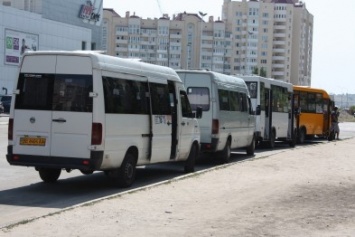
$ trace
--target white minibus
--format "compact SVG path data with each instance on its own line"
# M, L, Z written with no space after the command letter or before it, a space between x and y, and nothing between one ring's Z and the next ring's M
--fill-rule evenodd
M205 153L216 153L223 163L230 161L231 149L246 148L246 153L253 156L255 147L254 135L255 127L255 119L250 102L248 89L244 80L236 77L210 71L200 70L176 70L182 80L186 88L193 111L200 107L203 111L203 116L199 119L199 123L201 132L201 151Z
M185 172L193 172L200 145L200 133L197 119L192 112L184 85L174 70L169 68L110 56L88 51L69 52L61 51L26 52L22 61L13 97L9 119L7 161L12 165L29 166L35 167L44 182L56 182L62 170L78 169L86 175L96 171L104 171L119 187L129 187L135 179L136 166L162 162L183 161Z
M263 143L272 148L274 148L276 140L287 142L293 147L296 141L294 131L294 113L292 99L293 101L293 84L282 81L253 75L251 76L239 76L247 82L253 107L256 108L256 134L258 143Z

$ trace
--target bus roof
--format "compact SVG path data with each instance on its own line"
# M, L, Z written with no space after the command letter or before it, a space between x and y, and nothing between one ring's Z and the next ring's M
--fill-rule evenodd
M154 78L160 78L163 74L165 78L173 81L177 81L181 82L181 80L175 71L171 68L157 65L150 64L138 61L138 59L131 59L121 58L103 54L95 51L32 51L24 53L24 57L30 56L41 55L55 55L72 56L91 57L92 65L94 69L104 70L108 71L134 74L136 75Z
M308 86L302 86L294 85L293 87L294 91L312 92L317 93L321 93L323 96L323 98L330 98L329 94L323 89L310 87Z
M287 88L287 89L289 92L293 92L293 85L290 83L283 81L275 79L262 77L261 76L253 75L245 75L247 76L241 75L240 77L246 81L251 81L264 82L266 86L275 85Z
M244 80L238 77L224 74L212 71L202 70L176 70L177 73L188 73L203 74L210 75L213 80L217 83L223 85L233 85L237 87L246 88L247 88Z

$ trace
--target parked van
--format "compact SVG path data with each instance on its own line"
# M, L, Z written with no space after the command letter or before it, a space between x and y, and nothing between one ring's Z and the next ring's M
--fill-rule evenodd
M258 143L265 143L269 148L274 148L276 140L287 142L292 147L294 147L296 141L294 121L293 96L293 84L282 81L253 75L251 76L241 76L246 82L248 86L253 107L256 108L256 135Z
M255 119L252 109L248 89L244 80L236 77L210 71L186 70L178 70L177 72L184 84L187 90L193 111L200 107L203 111L203 116L199 121L201 132L201 151L208 153L217 153L223 162L228 162L231 154L231 149L242 148L246 148L246 153L253 156L255 147L254 133L255 129Z
M44 182L55 182L59 177L62 170L78 169L86 175L96 171L105 171L120 187L128 187L134 182L136 166L162 162L183 161L185 172L193 172L200 145L200 134L197 120L192 112L185 88L175 71L169 68L148 64L127 59L122 59L93 52L37 52L25 53L22 61L10 111L7 160L11 165L34 166Z

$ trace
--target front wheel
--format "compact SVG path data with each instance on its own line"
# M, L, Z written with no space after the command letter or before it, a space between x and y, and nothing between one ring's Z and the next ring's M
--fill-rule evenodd
M61 173L61 169L43 168L39 168L38 170L40 177L44 182L49 183L53 183L57 181Z
M185 173L191 173L195 171L195 164L198 153L198 149L197 149L196 145L192 145L190 152L190 153L187 160L185 161L184 170Z

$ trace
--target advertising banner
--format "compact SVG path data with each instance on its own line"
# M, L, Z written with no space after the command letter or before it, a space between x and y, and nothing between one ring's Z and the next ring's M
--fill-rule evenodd
M103 5L103 0L87 0L84 2L86 3L82 5L79 14L79 18L82 18L85 23L88 23L98 25L98 26L101 25L101 21L103 12L103 8L102 3Z
M25 52L29 50L32 51L37 51L39 46L39 35L24 32L14 31L16 30L5 29L5 64L12 65L19 65L21 61L22 56Z

